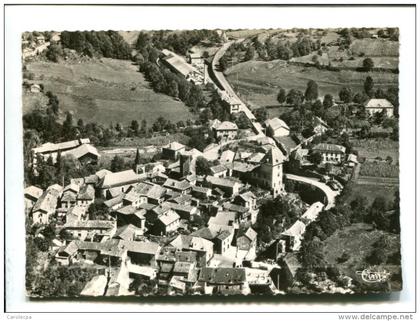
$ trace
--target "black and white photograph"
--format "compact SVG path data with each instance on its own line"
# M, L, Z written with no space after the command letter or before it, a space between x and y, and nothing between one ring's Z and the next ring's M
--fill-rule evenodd
M23 247L14 246L14 255L19 255L24 266L23 296L33 304L57 300L61 302L117 302L121 299L138 302L175 297L180 302L210 298L216 303L235 298L252 303L267 297L272 304L293 297L303 301L314 295L326 295L350 302L353 297L400 296L407 285L402 252L414 256L414 242L410 248L401 245L406 221L415 226L415 208L404 213L402 205L401 172L414 178L415 168L404 167L402 145L415 153L415 134L402 142L403 118L414 121L414 105L404 103L402 65L415 63L402 58L403 29L391 20L380 23L364 21L326 27L315 20L310 26L271 25L265 28L207 27L180 28L134 26L130 29L108 28L76 28L26 29L18 34L20 72L14 75L19 81L19 104L13 107L18 124L15 166L22 174L12 183L19 188L13 200L22 204L12 215L21 217L21 228L13 236Z

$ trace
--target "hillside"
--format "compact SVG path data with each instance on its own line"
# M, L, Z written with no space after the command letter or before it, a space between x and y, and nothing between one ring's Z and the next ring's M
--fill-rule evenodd
M304 67L287 64L287 62L280 60L275 60L267 62L253 60L237 64L227 69L226 74L229 81L244 99L253 107L269 106L278 105L276 98L279 87L283 87L287 92L291 89L298 89L304 92L309 80L314 80L318 84L320 97L328 93L336 97L342 87L347 86L351 88L355 92L363 91L363 85L365 78L369 75L373 78L376 85L384 89L391 86L398 86L398 74L383 72L359 72L348 70L337 71L319 70L314 67Z
M82 118L87 122L91 120L107 125L118 122L128 124L134 119L139 121L145 118L150 125L159 115L174 122L181 120L194 119L195 117L183 103L163 94L156 93L152 90L142 74L137 71L137 67L129 61L104 58L100 60L94 60L78 64L60 64L49 62L35 62L27 64L27 69L35 75L35 82L44 84L44 92L51 91L59 97L61 111L73 111L75 119ZM34 100L31 96L39 94L25 93L23 99L23 111L26 112L32 108L31 104Z

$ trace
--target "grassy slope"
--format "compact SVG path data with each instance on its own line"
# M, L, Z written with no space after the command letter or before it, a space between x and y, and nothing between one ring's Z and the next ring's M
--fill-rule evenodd
M183 103L163 94L156 93L151 89L141 73L137 72L137 67L128 61L109 59L104 60L78 64L59 64L47 62L36 62L28 65L28 70L34 73L38 81L43 83L46 91L51 91L59 97L61 109L65 111L74 111L76 119L81 117L86 121L93 120L106 125L117 122L128 124L134 119L138 120L147 119L149 126L157 117L162 116L174 122L181 120L191 119L195 118ZM30 109L26 103L31 100L24 98L23 110L26 111Z
M365 78L369 75L373 78L376 85L385 88L398 85L398 75L389 73L372 72L370 73L350 71L342 71L338 72L325 70L319 70L313 67L304 67L288 65L278 59L270 62L252 61L237 64L227 70L226 74L228 79L239 92L243 98L255 107L277 105L276 97L279 87L284 87L287 91L293 88L298 89L304 92L308 81L313 80L317 82L320 96L330 93L337 97L340 90L343 86L349 86L356 92L363 91L363 85Z

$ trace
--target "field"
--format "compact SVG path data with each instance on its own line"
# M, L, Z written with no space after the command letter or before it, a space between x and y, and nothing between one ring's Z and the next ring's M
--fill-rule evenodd
M389 244L385 250L387 256L392 255L399 251L400 243L399 236L394 234L374 229L368 224L359 223L347 227L342 230L338 230L323 242L324 246L323 249L325 261L330 264L335 266L345 274L357 280L361 279L356 272L369 266L365 263L365 258L370 255L374 244L382 237L386 237ZM384 268L393 275L400 273L400 264L384 263L379 268ZM340 263L336 261L343 253L344 251L350 256L346 262ZM397 289L402 286L398 281L390 285Z
M370 139L357 139L351 140L352 145L358 152L359 158L365 158L369 160L372 160L378 157L384 160L389 156L392 157L394 164L399 160L399 151L398 142L392 140L388 138L372 138Z
M94 61L77 64L57 64L49 62L36 62L28 64L28 71L35 73L35 81L44 84L45 92L50 91L58 96L61 110L73 112L76 119L81 118L87 122L91 120L107 125L118 122L127 125L133 120L139 120L146 119L149 125L157 118L161 116L174 122L181 120L194 119L195 117L182 102L176 101L172 98L163 94L156 93L151 89L141 73L137 72L137 67L128 61L109 59L102 59L98 61ZM31 109L30 100L23 97L23 108L25 112Z
M279 87L283 87L287 92L291 89L298 89L304 92L309 80L313 80L317 82L320 96L330 93L336 98L342 87L347 86L351 88L354 92L359 92L363 91L363 83L369 74L374 80L376 88L380 87L385 89L391 86L398 86L398 75L384 72L371 72L369 73L346 70L340 71L319 70L314 67L303 67L292 65L280 60L275 60L270 62L254 61L249 61L235 65L226 71L227 78L234 88L238 90L242 98L249 103L251 107L271 106L278 105L276 98Z
M399 166L393 164L389 164L385 162L366 162L362 164L361 163L360 176L380 177L385 178L398 178L399 176Z

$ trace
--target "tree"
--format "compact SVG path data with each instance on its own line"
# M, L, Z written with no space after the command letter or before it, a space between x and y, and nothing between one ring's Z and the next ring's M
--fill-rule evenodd
M309 160L316 165L318 165L322 163L323 159L321 153L317 152L314 153L313 153L309 156Z
M173 80L169 82L168 87L168 95L174 97L178 97L179 93L178 87L178 83L174 80Z
M363 61L363 69L367 72L371 71L374 67L374 63L372 59L370 58L365 58Z
M385 212L387 211L388 207L386 199L382 196L379 196L374 199L370 211L370 218L371 222L375 224L377 228L381 229L382 230L388 230L389 228L390 222L388 217L386 217Z
M308 80L307 87L305 93L305 99L308 101L312 101L318 98L318 86L316 82L312 80L310 80L309 82Z
M89 220L108 220L109 218L109 211L106 205L102 202L95 202L91 204L90 204L87 211Z
M63 55L63 51L61 45L55 44L51 44L46 52L46 55L47 59L53 62L58 62L59 60Z
M261 107L255 110L255 115L258 122L263 122L268 119L268 112L266 108L265 107Z
M130 127L130 128L136 136L137 134L138 136L139 128L139 124L137 120L132 120Z
M308 242L303 242L300 252L300 259L304 267L312 270L318 268L323 267L325 264L324 256L322 252L322 242L316 239Z
M137 147L136 154L134 162L134 170L136 170L138 164L139 166L140 162L140 153L138 148Z
M374 265L378 265L386 262L387 256L385 250L382 248L375 248L371 253L366 259L366 261L370 264Z
M284 88L280 88L277 96L277 101L281 104L283 104L286 100L286 92Z
M287 95L286 98L286 102L291 105L298 107L301 105L304 99L304 96L302 92L298 90L294 89L291 89Z
M117 155L112 159L111 164L111 171L114 172L118 172L124 170L125 166L125 163L124 158L118 155Z
M350 103L352 100L352 90L348 87L344 87L340 90L339 95L340 100L346 103Z
M374 91L373 93L374 82L371 76L367 76L364 83L364 90L367 96L372 97L373 97Z
M210 169L210 165L208 160L206 158L199 156L196 160L196 174L199 175L208 175L211 173Z
M247 50L245 54L244 61L249 61L253 59L254 59L255 54L255 50L253 46L251 45L250 45Z
M237 118L236 116L235 123L239 129L245 129L250 128L250 122L248 118L245 114L246 113L241 112Z
M323 106L326 110L327 109L333 106L333 98L331 94L326 94L324 97L323 102Z

